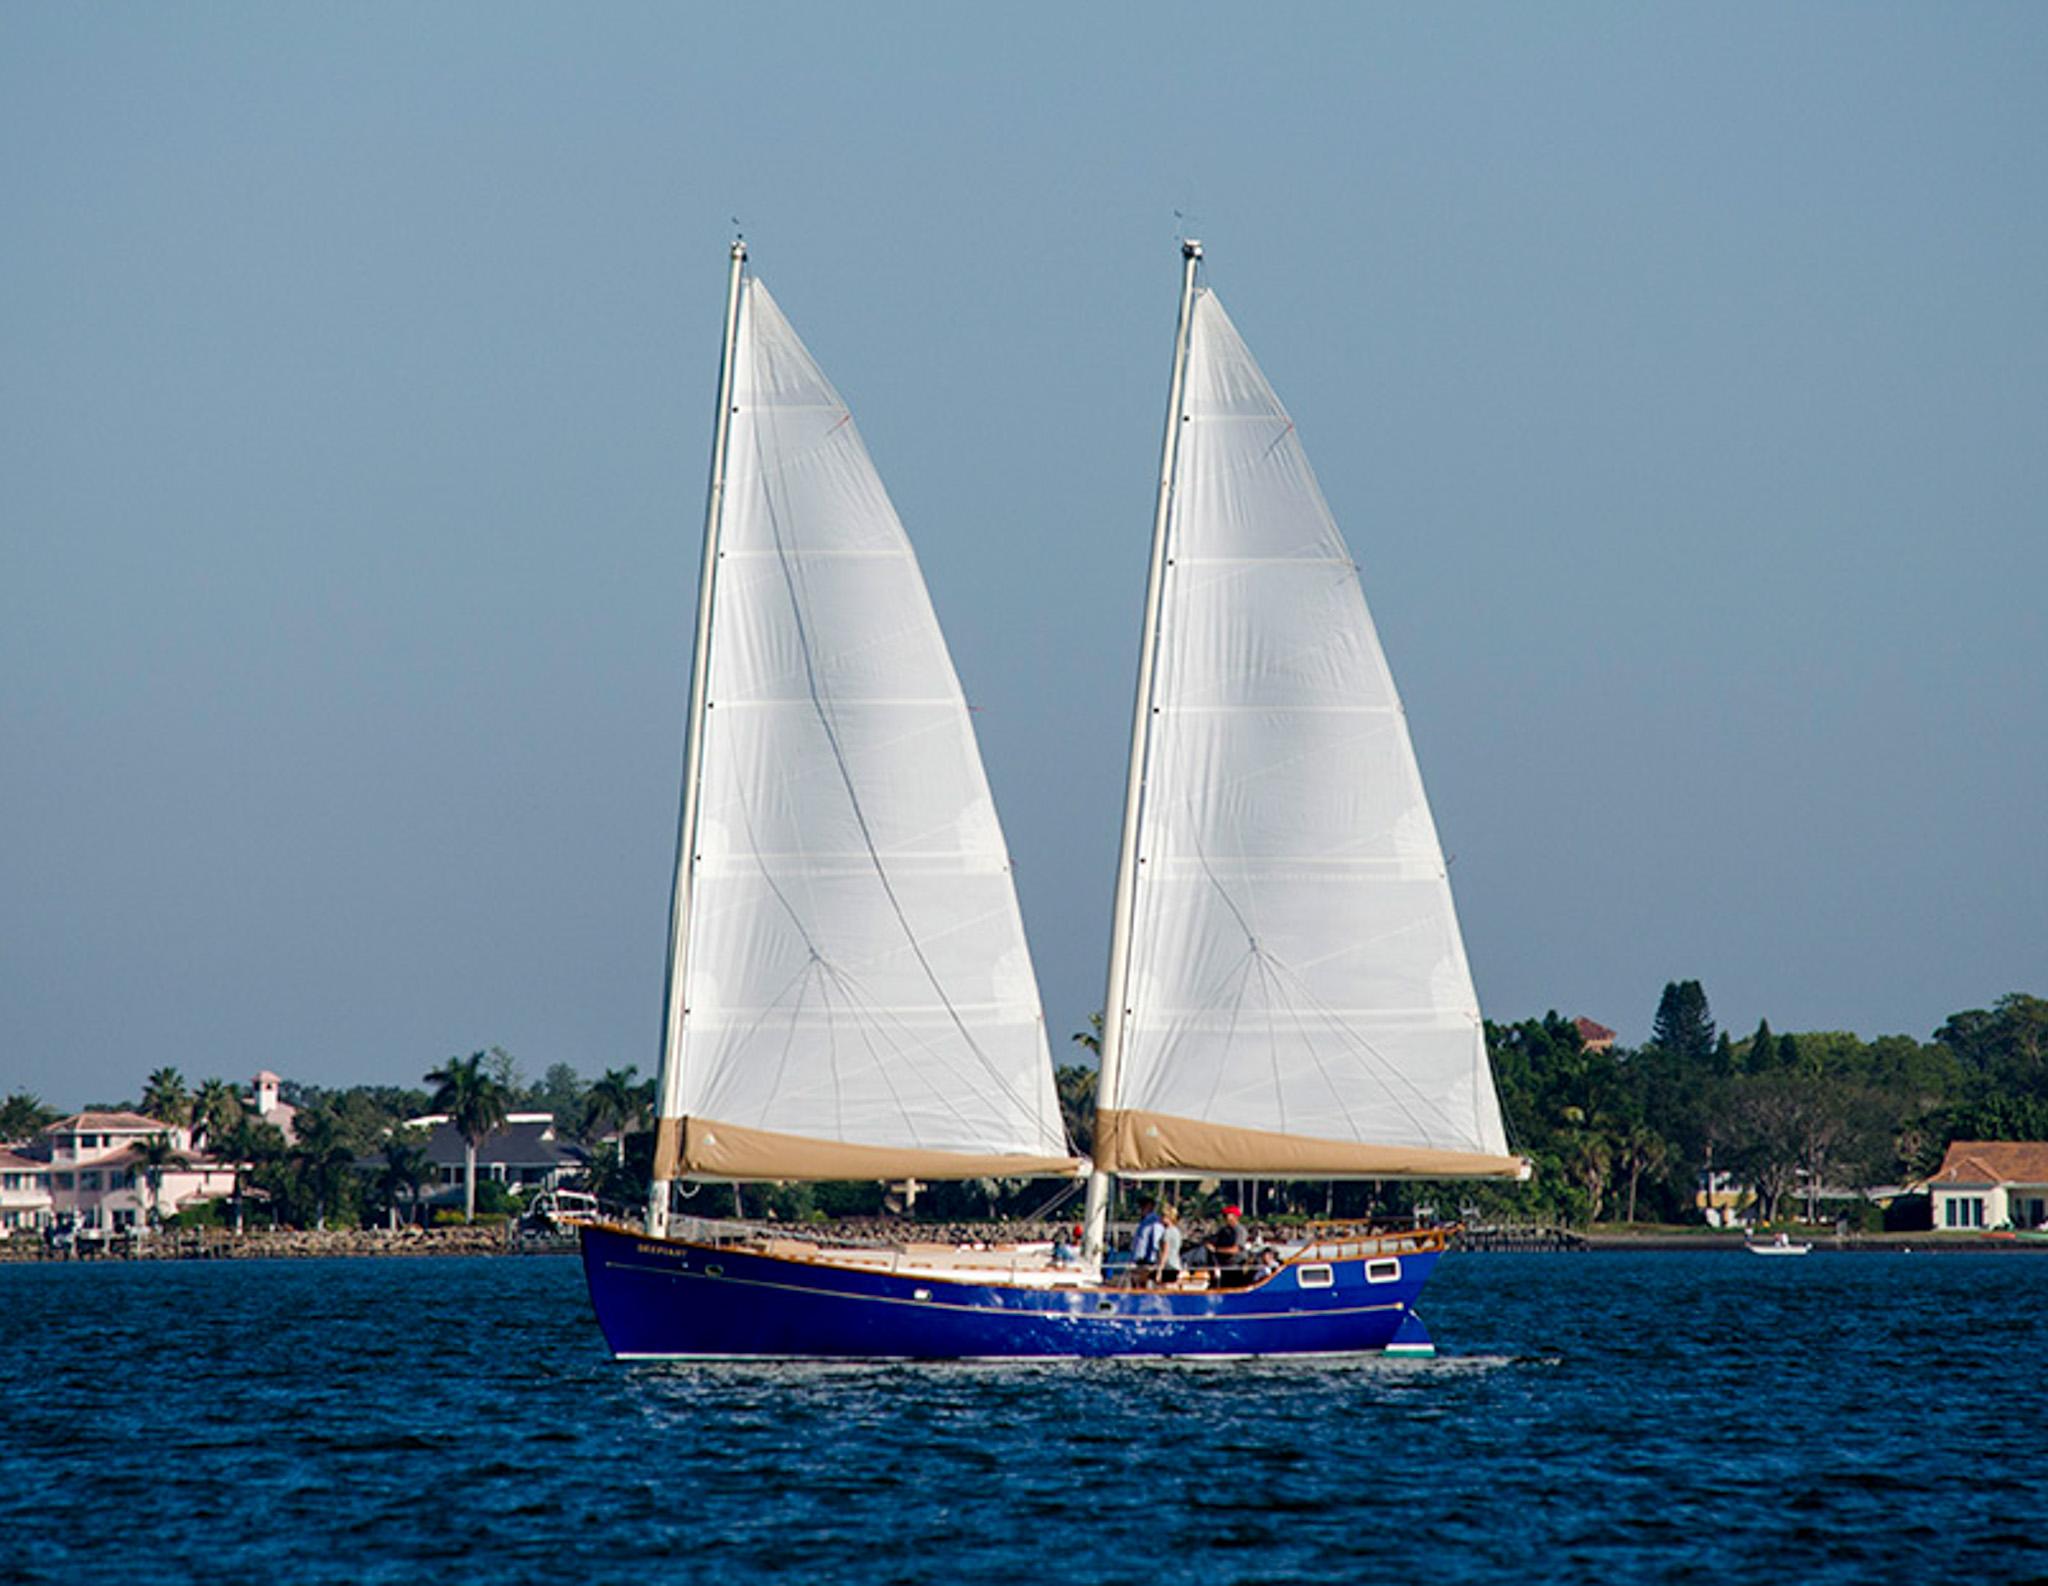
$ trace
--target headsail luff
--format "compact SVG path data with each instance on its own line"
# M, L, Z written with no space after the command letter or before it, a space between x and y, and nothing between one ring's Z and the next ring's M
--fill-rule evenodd
M910 545L844 405L758 280L747 280L740 307L701 750L677 1064L658 1131L655 1178L966 1177L1076 1171L1060 1118L1038 996L1004 845L965 704Z
M1327 509L1290 420L1213 294L1200 289L1193 306L1157 635L1116 1095L1104 1097L1097 1130L1096 1165L1129 1176L1203 1172L1340 1177L1521 1176L1527 1166L1509 1154L1443 860L1400 706L1348 549Z

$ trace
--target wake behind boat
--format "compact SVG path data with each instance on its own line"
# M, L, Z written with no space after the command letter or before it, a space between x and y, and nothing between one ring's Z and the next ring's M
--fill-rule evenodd
M1113 1179L1525 1177L1507 1148L1440 851L1395 693L1350 561L1283 410L1212 295L1196 287L1201 245L1186 243L1120 854L1092 1172L1067 1144L1008 860L965 705L909 544L843 404L733 246L708 507L672 919L653 1184L644 1226L584 1225L585 1274L606 1341L620 1357L1027 1357L1430 1352L1413 1304L1447 1240L1447 1230L1317 1229L1238 1282L1207 1272L1129 1286L1104 1258ZM676 1216L677 1182L1069 1176L1091 1173L1082 1251L833 1245Z

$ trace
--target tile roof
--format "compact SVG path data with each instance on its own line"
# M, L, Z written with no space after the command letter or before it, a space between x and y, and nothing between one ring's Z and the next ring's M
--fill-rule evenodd
M10 1150L0 1148L0 1170L11 1172L48 1172L51 1166L48 1162L29 1157L19 1155Z
M1928 1182L1932 1184L1994 1184L2003 1183L2048 1184L2048 1142L1978 1141L1955 1141L1950 1144L1941 1165Z
M1581 1016L1574 1020L1574 1025L1583 1043L1589 1045L1602 1040L1611 1042L1617 1038L1615 1031L1589 1018Z
M85 1111L60 1119L41 1131L46 1135L104 1131L121 1132L131 1131L170 1132L171 1124L131 1111Z

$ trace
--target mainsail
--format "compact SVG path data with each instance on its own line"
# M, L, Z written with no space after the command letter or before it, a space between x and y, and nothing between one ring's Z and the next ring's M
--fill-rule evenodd
M1189 245L1191 304L1178 413L1170 413L1168 452L1149 707L1141 698L1142 784L1128 884L1127 971L1110 993L1118 1052L1097 1124L1096 1165L1124 1175L1231 1174L1328 1177L1516 1176L1526 1169L1508 1150L1442 854L1393 682L1364 600L1356 567L1320 492L1291 421L1212 292L1191 286L1199 245Z
M736 246L726 438L714 471L708 606L700 631L702 708L692 765L697 807L686 806L655 1167L658 1221L670 1178L807 1179L1072 1173L1076 1167L1060 1118L1038 994L1001 832L966 706L911 546L844 405L758 279L742 279Z

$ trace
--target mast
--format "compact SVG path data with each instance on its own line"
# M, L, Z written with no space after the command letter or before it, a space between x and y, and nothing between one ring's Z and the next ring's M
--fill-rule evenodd
M740 301L747 251L743 238L731 243L729 274L695 634L688 729L665 978L663 1039L657 1088L656 1157L646 1216L647 1233L659 1237L665 1234L669 1218L670 1190L679 1153L679 1119L682 1073L680 1055L686 1009L683 1004L688 956L691 881L694 872L711 629L730 429Z
M1130 929L1135 910L1138 830L1141 809L1166 548L1182 422L1183 393L1197 269L1204 252L1198 239L1182 241L1183 273L1168 408L1165 422L1136 689L1125 805L1115 893L1096 1103L1097 1115L1116 1105L1127 1004ZM1099 1260L1104 1250L1113 1170L1098 1166L1090 1176L1086 1202L1084 1260Z

